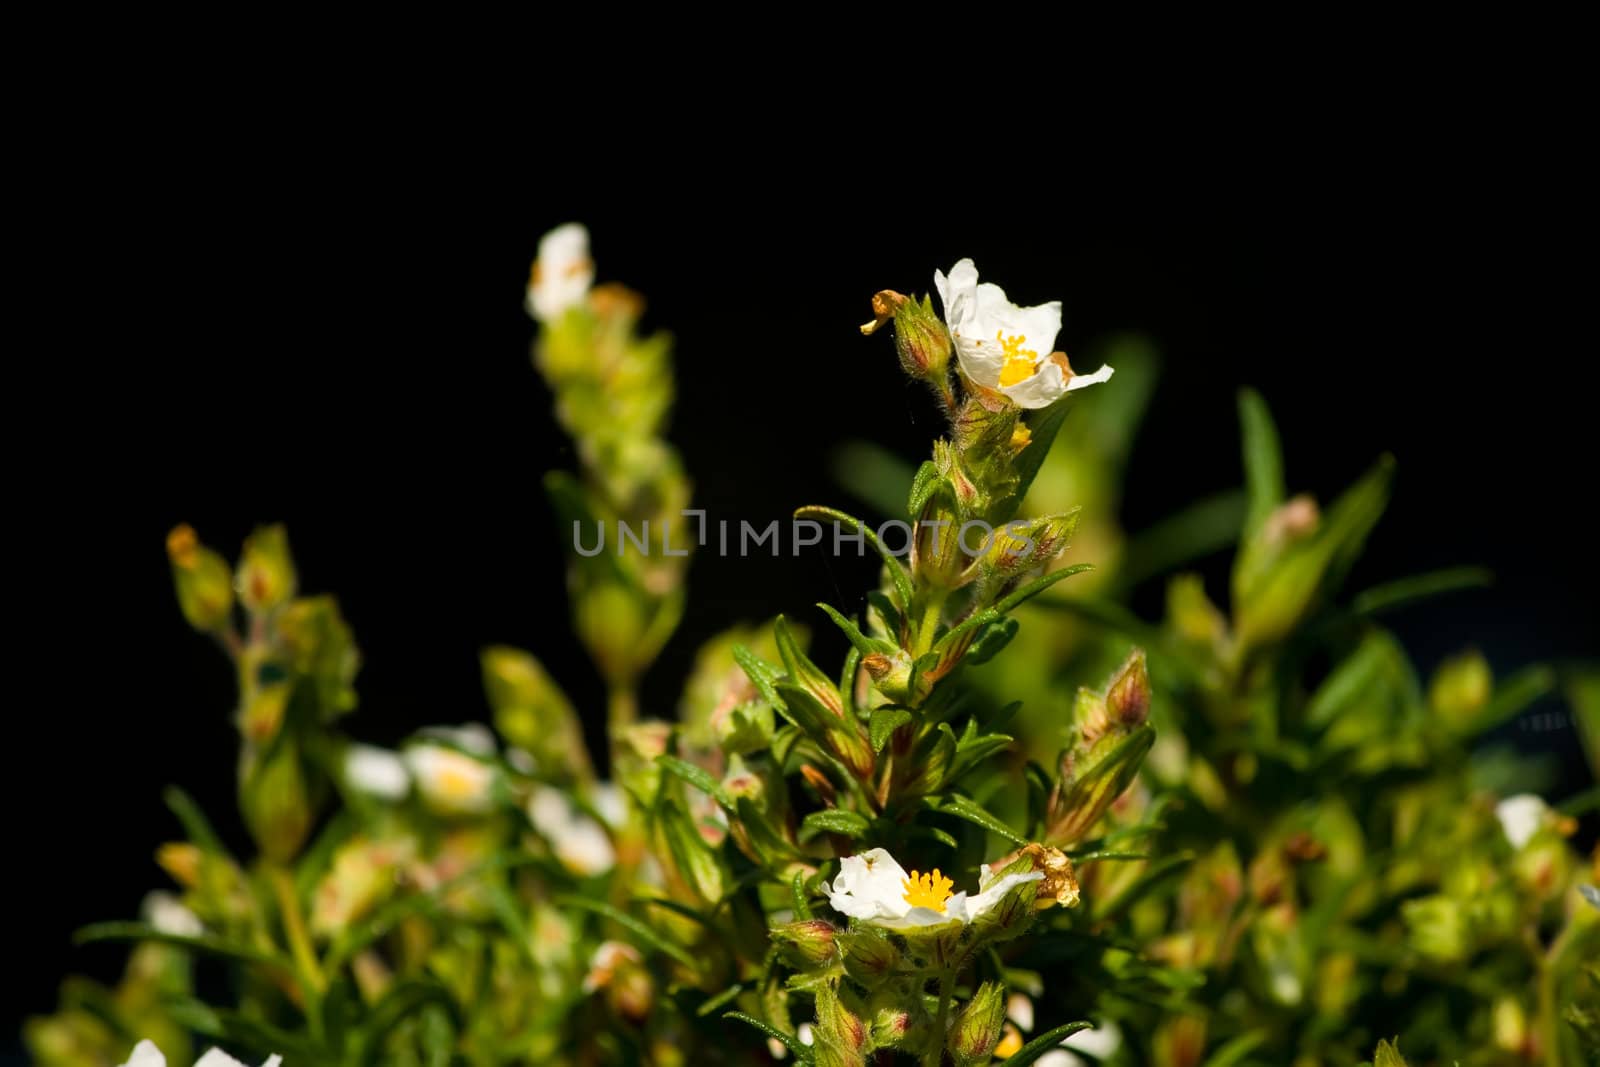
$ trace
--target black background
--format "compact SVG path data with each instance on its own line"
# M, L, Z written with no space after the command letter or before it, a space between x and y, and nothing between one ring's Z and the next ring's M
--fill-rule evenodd
M1494 589L1407 611L1393 622L1424 669L1467 644L1484 648L1498 672L1600 650L1590 543L1594 404L1588 381L1592 279L1564 254L1590 245L1579 226L1571 149L1548 129L1469 114L1318 114L1224 138L1199 114L1182 133L1140 129L1132 145L1078 139L1064 118L990 141L937 123L887 130L873 114L753 140L736 124L677 138L674 123L613 114L578 143L536 121L482 139L441 116L276 118L268 107L225 125L179 115L148 123L111 103L63 220L31 277L44 330L19 350L31 378L9 399L21 436L12 467L22 492L11 670L35 695L11 700L8 780L13 931L33 977L10 1011L48 1010L61 973L116 974L118 950L70 948L70 930L89 920L133 916L145 890L164 883L151 852L178 831L159 799L164 782L184 784L235 840L231 674L221 654L185 626L172 599L162 538L180 520L231 555L256 521L287 521L305 591L337 593L365 654L352 733L390 743L418 725L480 718L476 649L500 641L536 649L584 708L599 709L602 690L566 629L560 543L539 477L572 459L529 358L522 288L539 233L570 218L589 223L600 274L648 294L648 321L676 333L680 396L671 431L711 515L765 522L810 501L854 505L827 475L826 454L839 441L867 437L917 459L940 429L932 403L899 375L888 339L857 335L875 289L926 290L933 270L968 254L1019 303L1064 299L1066 351L1123 329L1147 332L1165 353L1165 372L1132 462L1123 518L1134 529L1240 478L1233 392L1245 382L1262 388L1280 420L1290 484L1327 500L1387 449L1400 459L1395 501L1352 580L1356 587L1448 564L1485 563L1500 576ZM855 601L872 568L811 553L800 558L694 561L689 616L646 685L646 708L667 714L696 643L732 621ZM1557 721L1517 739L1574 753L1575 736Z

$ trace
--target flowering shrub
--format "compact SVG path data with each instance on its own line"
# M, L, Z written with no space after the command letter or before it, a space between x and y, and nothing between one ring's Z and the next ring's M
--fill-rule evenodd
M1115 459L1063 426L1084 386L1119 383L1110 364L1083 375L1055 347L1061 305L1016 306L967 259L933 277L938 300L880 291L863 334L890 327L901 366L933 390L949 428L902 491L904 550L841 510L809 505L796 515L856 537L880 556L881 580L860 614L818 605L849 641L843 664L816 663L801 627L784 618L733 628L702 650L674 721L638 704L637 683L682 618L687 547L670 551L669 529L688 530L690 485L661 428L673 399L667 340L637 335L640 298L616 285L596 286L584 230L568 225L544 238L527 293L539 329L535 355L579 464L546 480L564 527L618 531L611 551L591 551L579 536L567 563L573 626L607 686L609 753L587 752L577 710L531 653L488 648L481 665L494 730L475 723L423 730L394 753L346 738L338 720L355 706L356 643L331 597L301 595L284 530L258 529L231 563L181 526L167 540L179 607L237 666L241 809L256 855L232 855L184 793L168 791L185 838L160 846L158 860L182 896L153 895L144 921L91 925L80 938L134 943L129 969L115 990L69 983L58 1015L30 1022L26 1038L41 1064L187 1063L193 1039L289 1064L816 1064L1304 1064L1401 1063L1391 1037L1430 1063L1576 1063L1600 1046L1600 852L1585 861L1569 844L1575 820L1511 784L1519 768L1474 761L1470 742L1555 683L1542 667L1500 682L1470 653L1423 682L1376 619L1385 608L1471 578L1447 573L1341 598L1340 583L1385 506L1392 464L1382 461L1327 509L1287 492L1271 415L1253 393L1242 400L1248 482L1227 612L1192 575L1173 578L1164 621L1143 623L1116 602L1117 582L1070 555L1080 511L1027 505L1058 493L1059 464L1110 471ZM199 998L189 966L201 954L232 968L224 1003ZM1118 535L1099 514L1091 541L1115 556Z

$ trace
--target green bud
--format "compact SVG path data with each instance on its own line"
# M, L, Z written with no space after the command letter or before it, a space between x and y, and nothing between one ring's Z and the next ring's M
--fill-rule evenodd
M939 484L919 509L911 543L910 569L917 584L937 589L952 590L966 585L976 575L968 573L968 559L960 544L961 513L955 503L955 491L948 479L941 479Z
M782 945L784 957L794 966L804 969L820 967L837 959L839 954L837 929L825 920L811 919L782 924L771 929L771 937Z
M1005 1018L1005 988L996 982L985 982L963 1008L954 1023L948 1036L947 1048L958 1067L977 1067L988 1064L993 1050L1000 1038Z
M1466 958L1471 948L1469 921L1460 903L1448 896L1436 894L1402 902L1401 911L1412 947L1421 955L1440 962L1460 962Z
M240 780L241 808L247 825L261 850L269 860L280 863L291 861L303 845L311 827L313 815L304 774L295 744L286 742L276 746L269 757L263 761L254 751L246 754Z
M218 554L200 544L192 527L183 524L174 528L167 537L167 551L171 565L176 593L184 617L195 629L205 632L217 631L227 623L233 606L233 575L226 561Z
M867 986L876 985L894 973L901 960L900 952L882 930L868 925L861 925L841 937L845 969L852 978Z
M612 683L631 680L639 670L638 653L644 645L648 621L645 606L632 590L617 582L601 582L575 591L574 620L577 633L603 675Z
M910 657L903 652L898 651L892 654L874 653L866 655L861 662L876 688L892 701L903 701L909 697L910 691L912 663Z
M816 991L817 1022L814 1032L815 1064L819 1067L865 1067L865 1055L867 1030L862 1020L848 1009L840 999L834 984L830 982L819 986Z
M245 541L237 575L237 584L240 600L250 612L259 613L267 612L294 597L298 577L290 554L285 527L281 523L256 529Z
M1430 711L1453 729L1465 729L1491 699L1493 687L1492 671L1485 658L1477 650L1470 650L1443 662L1431 681L1428 693Z
M918 1019L902 1005L896 1003L879 1006L873 1011L870 1032L870 1044L875 1049L902 1047L915 1030L927 1025L925 1021Z
M1175 1015L1169 1017L1159 1025L1151 1041L1153 1063L1158 1067L1198 1067L1203 1057L1206 1041L1207 1023L1205 1018L1197 1015Z
M1151 695L1151 686L1146 664L1146 656L1142 649L1134 648L1109 684L1105 700L1107 710L1112 721L1118 727L1131 728L1143 725L1149 714Z
M881 297L885 306L892 306L896 350L903 368L908 375L927 382L943 395L949 394L948 373L952 344L947 327L934 310L930 296L925 295L920 302L888 290L874 296L874 311L878 310Z
M1078 773L1070 780L1064 775L1051 796L1047 812L1047 827L1044 843L1060 847L1067 847L1085 838L1104 813L1132 782L1144 758L1154 741L1154 729L1144 724L1110 747L1092 767Z
M1406 1062L1398 1051L1396 1038L1396 1043L1385 1040L1379 1042L1374 1056L1373 1067L1406 1067Z
M807 657L786 620L781 616L775 621L775 638L790 684L806 692L833 717L842 719L845 713L843 699L833 681Z
M1008 579L1049 564L1066 549L1078 525L1080 510L1075 508L1065 513L1028 520L1017 520L995 529L985 554L984 566L987 573L996 579ZM978 540L975 533L969 536L968 545Z
M541 774L555 778L587 780L594 776L576 712L561 689L534 656L509 646L488 647L481 655L482 679L498 732L513 745L533 754Z

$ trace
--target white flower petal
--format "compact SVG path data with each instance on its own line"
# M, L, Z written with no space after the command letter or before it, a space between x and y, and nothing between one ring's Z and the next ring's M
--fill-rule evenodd
M493 807L494 768L473 757L439 745L423 744L407 747L404 758L423 796L435 809L448 814L474 814L486 812Z
M1109 365L1103 365L1099 370L1085 375L1074 375L1067 384L1067 392L1092 385L1106 382L1114 375L1114 369Z
M150 925L163 933L179 936L195 937L203 934L204 928L200 919L174 894L163 891L153 891L144 898L142 911Z
M1033 1001L1024 993L1012 993L1007 1000L1007 1016L1022 1032L1031 1032L1033 1028L1035 1019Z
M1549 808L1543 799L1533 794L1518 794L1500 801L1495 810L1503 832L1514 849L1522 849L1539 829Z
M166 1067L166 1061L164 1056L153 1042L148 1040L140 1040L131 1051L128 1060L120 1067Z
M812 1024L808 1023L800 1023L796 1030L796 1034L799 1041L802 1045L809 1046L814 1045L814 1032Z
M350 787L361 793L385 800L399 800L406 796L410 788L411 778L404 761L398 754L383 748L360 744L352 744L346 749L344 761L344 776Z
M912 909L904 899L906 872L887 851L880 848L841 859L841 869L828 890L830 901L837 910L856 919L899 919Z
M597 875L611 869L615 864L615 852L609 836L599 823L576 808L560 790L540 785L535 787L528 804L529 820L536 830L549 841L557 857L568 869L585 876Z
M598 782L591 788L589 801L605 822L613 828L620 828L627 822L628 810L627 797L622 788L611 782Z
M1038 370L1031 376L1011 386L1001 386L1000 391L1019 406L1026 409L1036 409L1045 407L1052 403L1067 391L1068 385L1066 378L1058 364L1048 359L1041 363Z
M445 742L468 753L485 756L494 756L497 747L494 735L483 723L472 722L454 726L435 726L424 728L420 735Z
M570 223L558 227L545 234L540 242L534 271L527 290L527 307L530 314L540 321L551 321L585 300L594 279L594 269L589 253L589 236L582 224Z
M216 1048L211 1048L195 1063L194 1067L247 1067L247 1065ZM278 1055L272 1055L263 1063L261 1067L281 1067L282 1057Z
M1043 872L1034 871L1030 872L1009 874L997 880L967 902L967 907L971 917L975 919L993 908L1017 885L1043 880L1044 876Z

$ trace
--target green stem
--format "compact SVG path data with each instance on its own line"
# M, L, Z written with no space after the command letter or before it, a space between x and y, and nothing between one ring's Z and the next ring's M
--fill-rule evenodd
M947 1019L955 973L952 970L941 971L938 979L939 1003L932 1033L932 1043L924 1055L922 1067L941 1067L947 1036Z
M279 909L286 937L302 984L312 1002L307 1004L307 1017L313 1020L320 1019L317 1002L326 989L326 984L311 943L297 897L293 877L287 868L270 864L267 871Z
M917 625L917 629L913 639L913 659L920 657L930 651L934 643L948 593L942 589L928 589L926 593L927 599Z
M613 734L619 730L632 725L638 718L638 705L637 694L631 683L616 683L611 686L608 695L608 725Z

